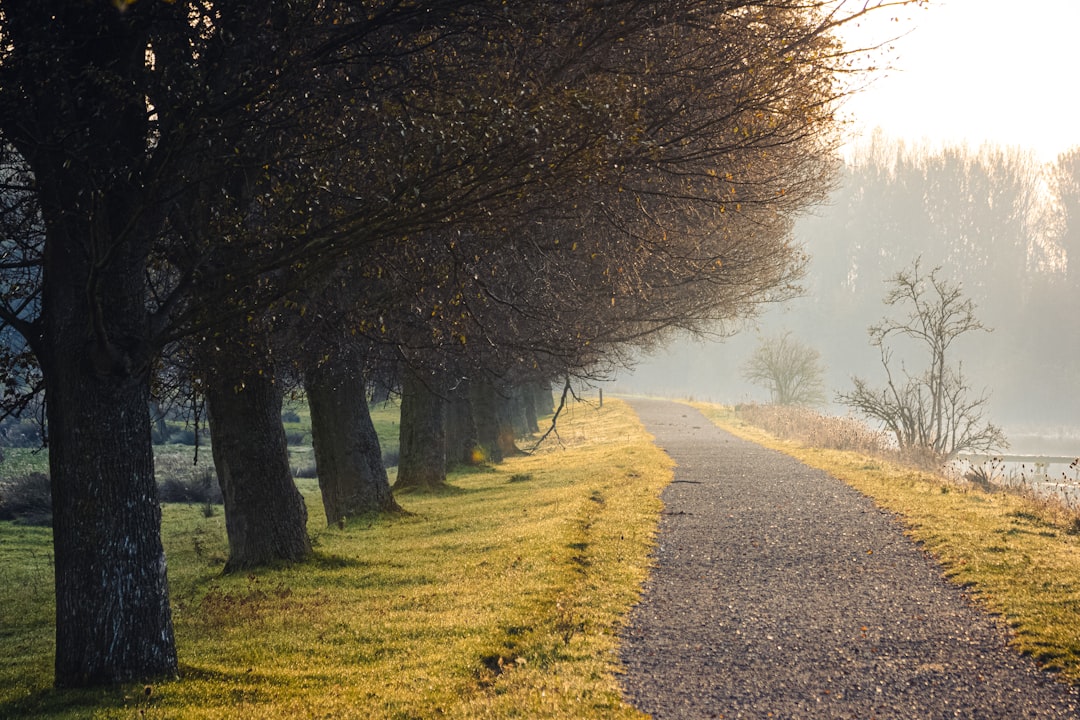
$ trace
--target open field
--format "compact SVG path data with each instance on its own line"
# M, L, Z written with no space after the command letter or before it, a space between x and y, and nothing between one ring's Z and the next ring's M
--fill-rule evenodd
M563 445L551 441L535 454L452 476L450 494L399 496L410 516L359 520L343 529L326 529L314 480L299 480L307 501L317 557L302 565L231 576L220 574L226 551L222 515L206 518L198 505L166 505L163 533L169 563L172 603L183 676L179 681L102 691L60 692L50 689L52 653L52 578L49 530L0 524L0 717L71 718L260 718L270 717L441 718L641 718L620 700L616 680L615 632L643 582L660 505L657 494L670 477L670 467L624 404L609 401L601 411L580 403L559 423Z
M729 408L701 403L693 403L715 422L732 433L786 453L827 472L874 499L879 506L897 513L910 536L921 544L939 561L948 577L969 590L974 599L1012 629L1014 646L1070 681L1080 682L1080 525L1075 511L1047 499L1004 492L989 492L859 453L817 449L777 438L740 421Z

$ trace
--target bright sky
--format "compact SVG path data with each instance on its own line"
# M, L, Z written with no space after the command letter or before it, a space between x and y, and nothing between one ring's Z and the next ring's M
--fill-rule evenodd
M931 0L927 7L882 12L880 19L848 33L849 41L860 42L865 31L880 41L910 31L892 43L888 69L866 90L846 103L845 110L857 131L867 134L878 125L889 135L919 141L966 143L975 146L987 141L1035 150L1041 160L1052 160L1063 150L1080 143L1080 0Z

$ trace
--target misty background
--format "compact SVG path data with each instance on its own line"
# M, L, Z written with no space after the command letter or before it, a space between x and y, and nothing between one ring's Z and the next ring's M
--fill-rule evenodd
M769 308L756 320L721 342L682 337L644 357L632 372L620 372L610 386L611 391L693 398L730 404L769 401L769 392L742 379L742 367L761 339L786 333L820 352L825 369L826 396L832 401L837 391L849 390L855 374L878 386L885 382L879 352L870 343L866 328L886 315L897 316L900 310L883 304L888 279L920 257L925 271L940 265L944 277L961 283L964 291L977 305L976 315L990 331L965 334L951 350L953 362L960 360L973 392L989 391L988 420L1005 428L1014 453L1080 453L1080 428L1074 407L1080 392L1080 341L1072 328L1080 308L1080 147L1041 163L1032 152L989 144L981 147L913 145L877 134L850 154L829 203L795 223L794 237L808 255L803 296ZM908 369L915 373L926 364L923 358L908 356ZM844 415L848 409L832 403L820 410Z

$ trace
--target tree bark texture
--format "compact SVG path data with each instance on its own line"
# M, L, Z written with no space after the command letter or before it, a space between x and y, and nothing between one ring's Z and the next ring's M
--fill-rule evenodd
M282 392L269 371L260 371L226 353L216 357L206 382L206 393L213 457L223 497L230 555L225 568L228 572L285 561L301 561L310 556L311 546L307 531L307 510L292 477L284 428L281 420Z
M107 5L23 3L4 7L5 69L0 118L6 149L16 148L34 174L33 190L44 232L39 319L8 318L8 324L26 337L41 365L45 386L50 449L56 606L55 683L61 687L102 685L176 675L177 666L153 465L149 413L150 349L145 277L147 248L160 229L162 214L147 199L141 162L146 152L146 95L128 91L145 70L144 38L138 29L119 20L115 9Z
M433 380L430 376L422 377L414 370L405 367L402 376L400 435L398 474L394 489L434 490L446 486L446 439L444 429L444 417L445 401L432 385Z
M312 436L319 484L328 524L336 524L350 518L372 513L401 511L393 497L382 458L381 446L367 405L365 381L361 372L344 362L332 360L305 373L305 388L310 412Z

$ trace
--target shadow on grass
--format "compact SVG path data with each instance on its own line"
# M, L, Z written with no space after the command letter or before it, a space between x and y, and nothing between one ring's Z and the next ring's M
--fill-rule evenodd
M414 496L434 497L447 496L459 496L473 493L481 491L481 489L467 489L448 483L442 483L437 485L431 485L399 487L395 484L392 488L395 498ZM462 473L455 472L455 476Z
M119 710L138 715L155 704L154 683L133 685L124 685L102 689L71 689L41 688L22 698L0 703L0 718L81 718L105 712L115 716Z

